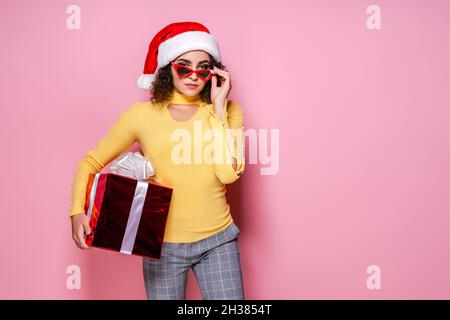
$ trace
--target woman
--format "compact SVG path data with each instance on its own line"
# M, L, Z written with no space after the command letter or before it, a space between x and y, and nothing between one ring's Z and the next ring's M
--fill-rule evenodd
M244 171L243 146L243 112L239 105L227 98L231 89L231 79L221 62L219 47L216 40L204 25L194 22L181 22L168 25L156 34L150 44L143 73L138 80L138 86L153 93L149 102L135 103L119 117L105 137L100 140L94 149L88 152L77 167L72 188L72 201L71 214L73 239L80 249L89 249L84 241L84 232L91 233L84 209L84 197L89 174L98 172L110 162L129 148L135 141L139 141L143 154L154 164L156 181L174 188L167 220L160 260L143 258L143 276L148 299L184 299L188 272L191 266L196 277L204 299L244 299L244 295L238 238L240 231L233 221L225 195L226 191L225 185L236 181Z

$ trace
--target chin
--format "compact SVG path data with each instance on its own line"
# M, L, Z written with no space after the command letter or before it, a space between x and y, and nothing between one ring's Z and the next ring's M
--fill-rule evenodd
M192 97L197 95L200 91L196 90L195 91L191 90L188 90L183 92L184 95Z

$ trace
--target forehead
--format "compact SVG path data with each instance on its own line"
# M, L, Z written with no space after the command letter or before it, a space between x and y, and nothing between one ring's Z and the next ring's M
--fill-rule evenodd
M210 61L210 58L208 53L204 51L200 50L193 50L195 51L191 51L184 53L185 54L179 56L177 59L185 59L195 63L201 61L206 60Z

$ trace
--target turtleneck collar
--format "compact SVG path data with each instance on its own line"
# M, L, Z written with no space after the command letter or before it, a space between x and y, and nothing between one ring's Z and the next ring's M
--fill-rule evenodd
M183 95L176 90L174 88L172 97L169 98L168 104L179 104L183 105L196 104L200 105L204 103L203 102L200 97L200 94L196 94L198 95L192 97Z

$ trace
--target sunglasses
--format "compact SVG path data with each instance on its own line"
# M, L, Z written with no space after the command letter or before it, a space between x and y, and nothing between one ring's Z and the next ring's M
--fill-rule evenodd
M197 76L204 81L207 81L211 79L215 74L211 73L210 69L204 69L194 70L186 66L178 64L174 62L171 62L175 69L177 73L180 77L189 77L192 73L196 73Z

